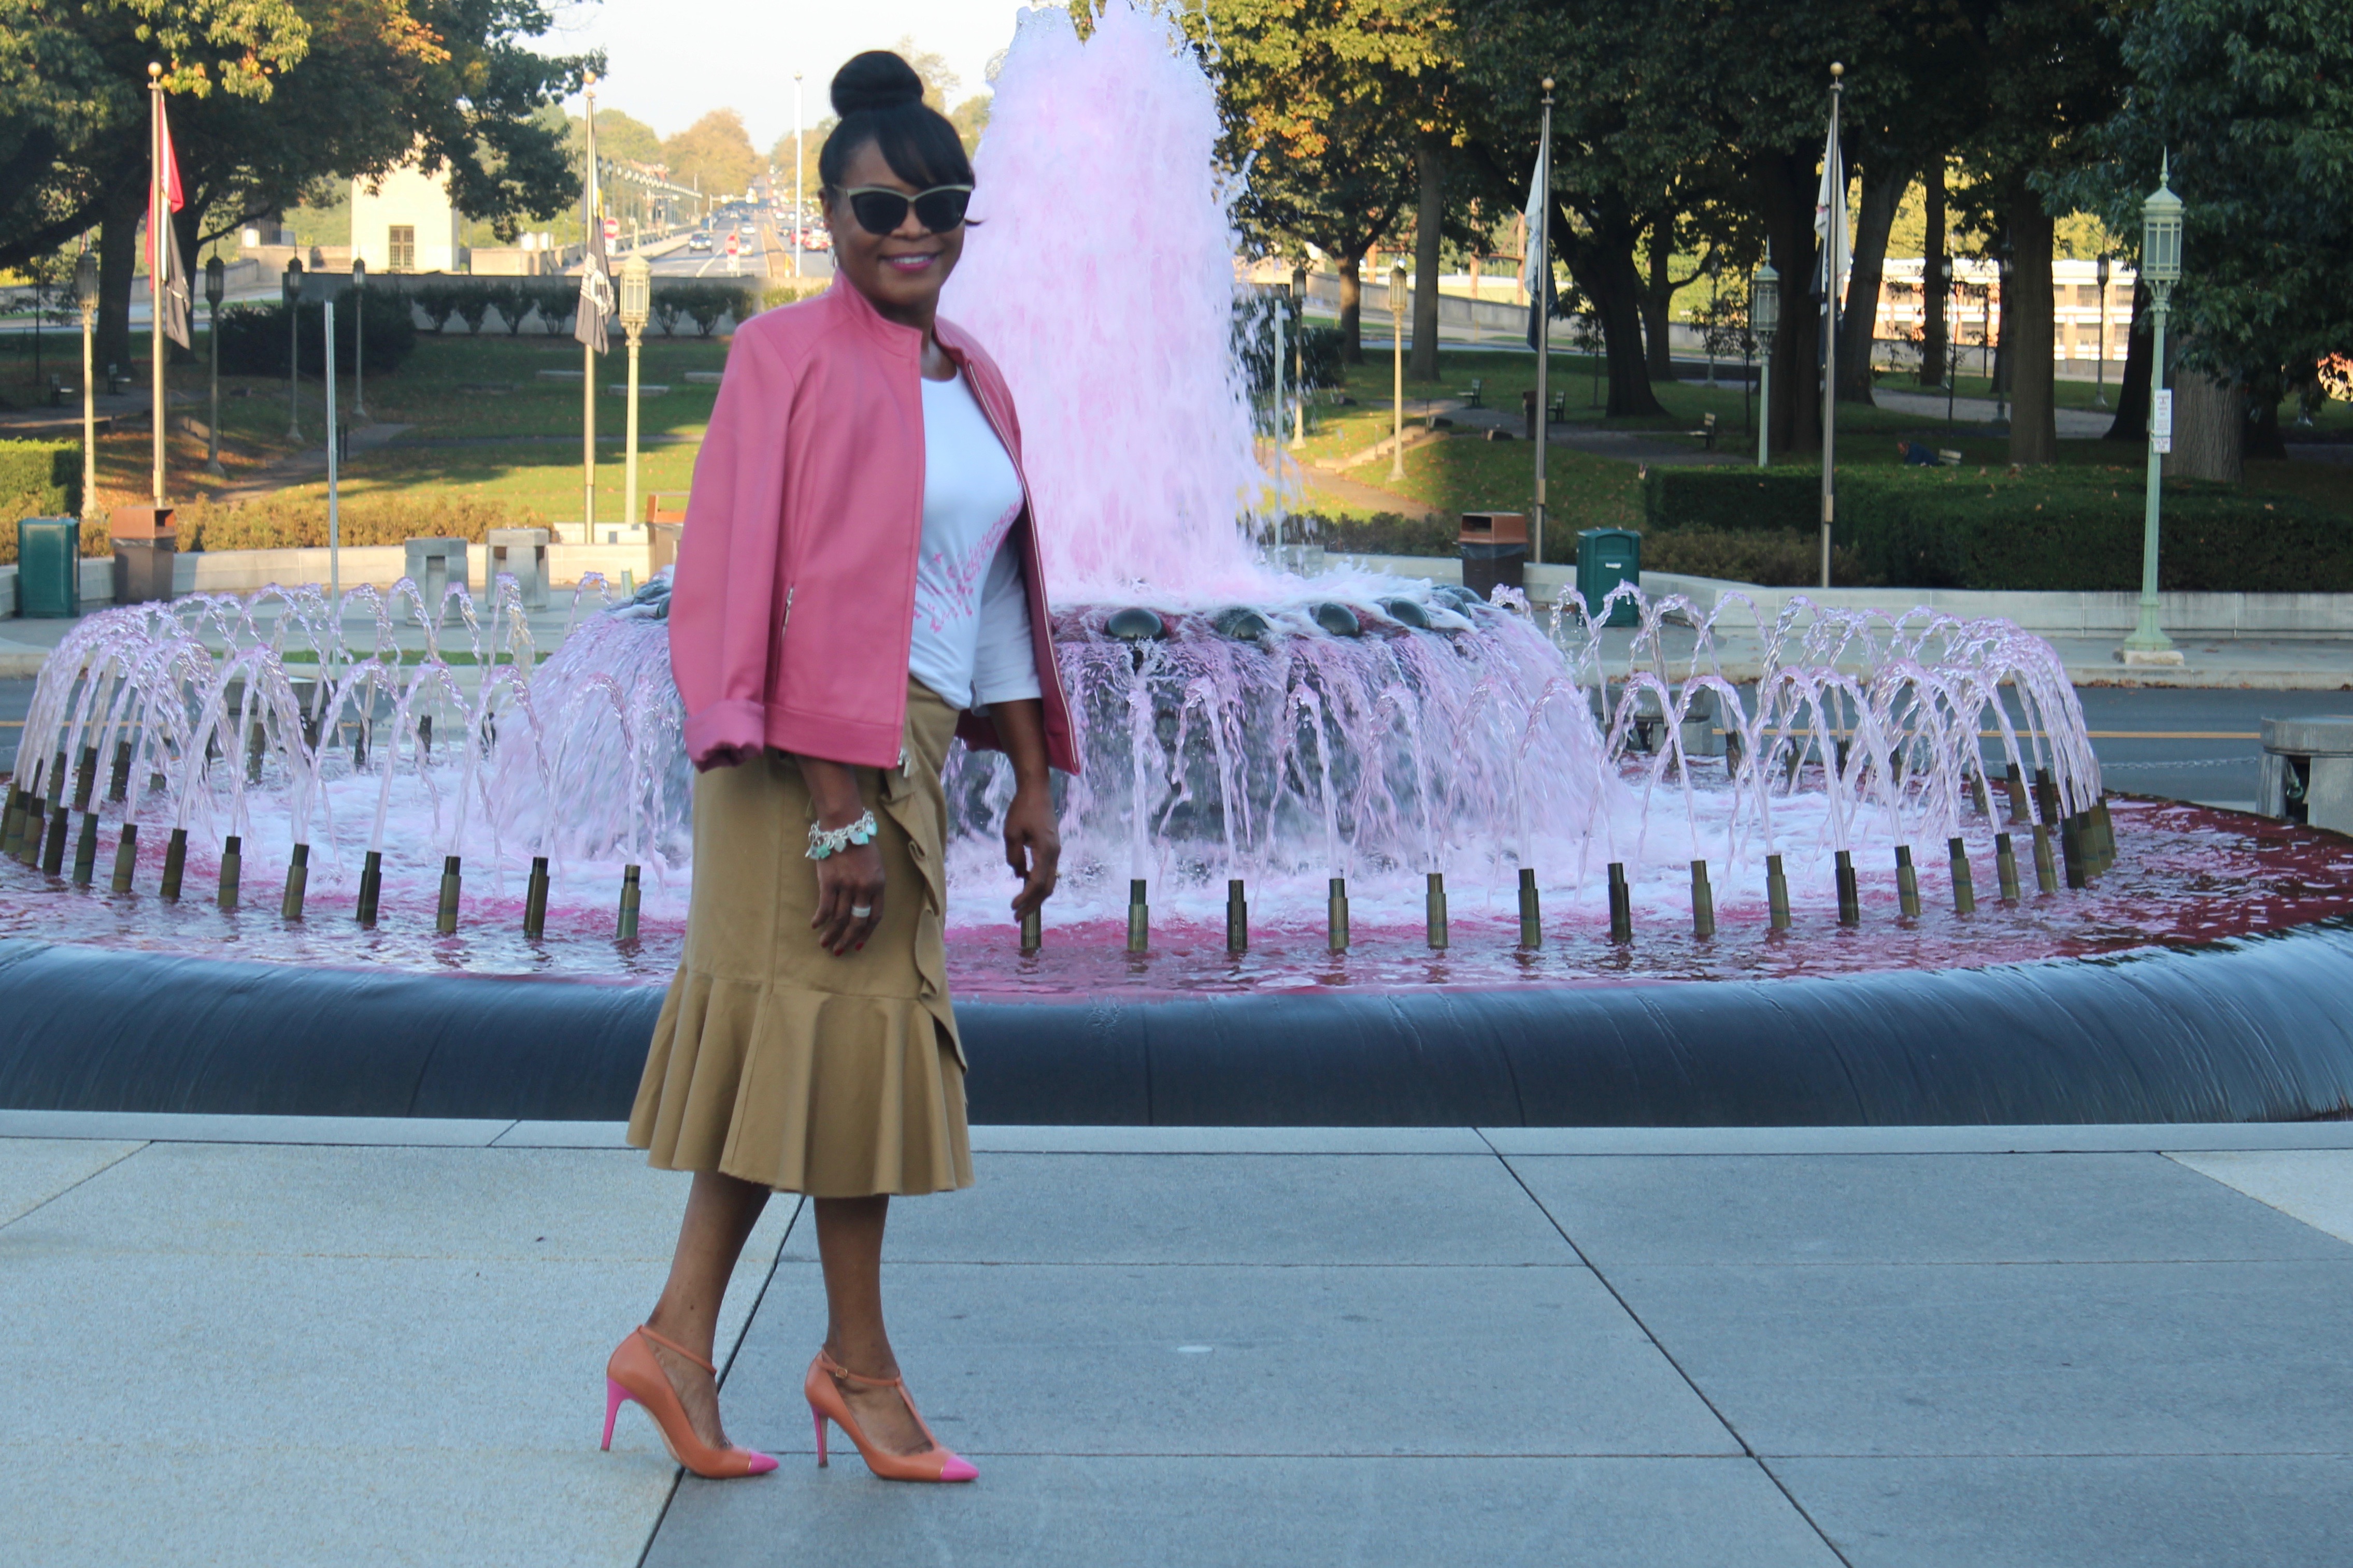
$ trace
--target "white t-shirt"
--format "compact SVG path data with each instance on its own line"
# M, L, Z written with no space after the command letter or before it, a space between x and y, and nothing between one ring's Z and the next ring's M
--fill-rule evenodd
M1024 500L1018 472L963 376L944 383L923 379L925 478L922 537L916 575L910 674L953 704L969 710L1040 696L1020 556L1008 540Z

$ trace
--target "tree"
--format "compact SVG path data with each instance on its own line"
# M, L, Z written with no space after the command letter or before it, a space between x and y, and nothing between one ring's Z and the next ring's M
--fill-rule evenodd
M2345 190L2353 164L2353 32L2334 0L2152 0L2111 26L2134 87L2110 117L2085 137L2095 159L2053 189L2095 211L2137 249L2142 203L2169 152L2172 186L2184 201L2184 279L2174 293L2171 332L2184 367L2246 387L2267 388L2274 405L2281 373L2353 346L2353 209ZM2230 400L2190 398L2229 430L2194 437L2183 427L2188 411L2177 406L2177 452L2187 443L2216 452L2215 464L2227 468L2243 420Z
M968 155L976 150L990 117L994 95L984 93L966 98L948 113L948 118L956 130Z
M1236 214L1246 237L1269 251L1296 255L1312 247L1334 261L1340 277L1342 355L1360 362L1361 266L1367 250L1396 234L1419 195L1415 147L1430 89L1447 63L1451 23L1447 0L1202 0L1183 19L1215 79L1224 131L1219 153L1229 167L1250 169Z
M537 0L205 0L165 5L159 0L1 1L0 157L9 173L0 195L0 266L99 225L101 286L100 360L128 361L127 306L148 170L145 61L161 58L186 205L174 220L185 253L262 214L294 205L331 177L379 174L413 156L429 172L446 172L459 211L513 229L521 217L553 211L575 187L561 133L536 116L600 59L543 58L522 46L553 24ZM79 110L58 112L58 94L79 94Z
M729 107L708 111L688 128L662 142L662 157L670 169L670 177L681 184L697 184L706 195L718 195L743 193L766 166L752 145L740 113Z

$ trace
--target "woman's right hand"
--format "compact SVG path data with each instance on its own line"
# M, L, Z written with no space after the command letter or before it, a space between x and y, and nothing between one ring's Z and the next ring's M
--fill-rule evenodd
M819 900L811 923L820 933L820 944L838 957L862 948L880 924L884 893L884 872L879 845L852 845L817 862Z
M861 948L879 926L884 890L884 874L879 845L849 845L816 862L819 899L811 923L826 950L839 957ZM867 811L853 768L839 763L802 755L797 760L820 830L835 832L858 821Z

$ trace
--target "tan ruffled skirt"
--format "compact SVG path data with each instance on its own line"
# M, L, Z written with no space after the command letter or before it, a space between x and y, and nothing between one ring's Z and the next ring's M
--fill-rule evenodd
M927 688L911 680L902 768L857 770L861 793L877 820L886 882L880 926L864 949L839 958L824 951L810 925L818 898L816 864L806 857L810 805L797 762L773 750L746 763L699 773L693 784L693 877L684 953L658 1020L628 1134L659 1169L721 1172L777 1189L826 1197L915 1194L969 1186L973 1181L963 1083L964 1065L947 985L943 932L946 810L941 775L958 711Z

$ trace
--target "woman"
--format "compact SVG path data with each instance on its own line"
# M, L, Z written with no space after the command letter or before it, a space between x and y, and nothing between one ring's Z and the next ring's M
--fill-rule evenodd
M765 1473L776 1461L727 1443L711 1362L721 1297L772 1189L812 1199L830 1321L806 1383L822 1465L828 1424L840 1427L880 1477L966 1481L977 1472L934 1439L903 1388L881 1314L880 1264L889 1198L971 1184L961 1052L946 984L942 929L945 806L940 774L952 735L1008 753L1018 783L1003 829L1018 916L1035 910L1054 889L1059 849L1048 768L1076 771L1009 395L991 361L934 310L961 251L973 173L954 129L922 101L922 82L897 55L872 51L842 67L830 89L839 120L818 163L838 275L825 295L754 318L737 332L697 470L675 578L669 635L695 778L693 888L684 954L657 1025L628 1134L658 1167L695 1173L671 1270L660 1300L610 1360L606 1445L618 1405L633 1398L652 1415L679 1462L712 1479Z

